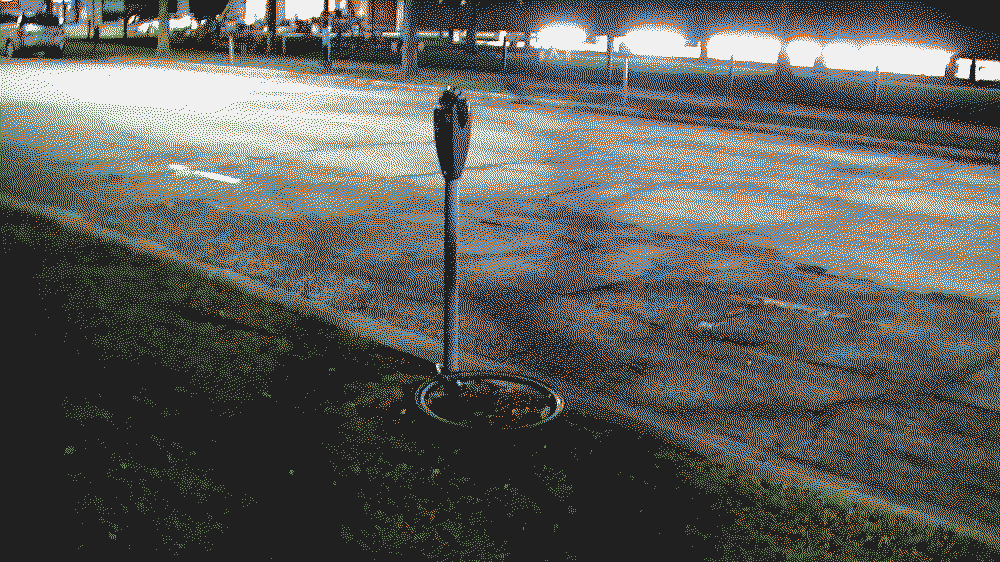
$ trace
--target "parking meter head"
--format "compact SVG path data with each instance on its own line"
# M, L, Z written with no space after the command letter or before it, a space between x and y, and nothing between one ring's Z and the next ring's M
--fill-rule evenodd
M463 171L468 151L471 125L468 110L467 102L461 91L452 86L443 92L439 100L439 104L434 110L434 122L435 142L442 172L447 181L459 179Z

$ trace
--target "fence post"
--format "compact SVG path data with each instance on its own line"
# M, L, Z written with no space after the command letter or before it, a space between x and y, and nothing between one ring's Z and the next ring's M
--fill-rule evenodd
M734 55L731 55L731 58L729 68L729 85L730 95L735 95L734 80L735 82L734 69L735 64L734 61Z
M880 73L879 68L880 67L876 66L875 75L875 81L874 104L877 111L881 106L881 94Z

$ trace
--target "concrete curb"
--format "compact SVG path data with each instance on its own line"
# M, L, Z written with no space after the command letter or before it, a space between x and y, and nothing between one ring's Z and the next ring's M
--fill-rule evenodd
M858 149L868 149L879 152L893 152L951 159L975 164L1000 165L1000 156L989 152L862 136L844 132L801 128L734 119L709 117L668 111L656 112L643 109L632 104L617 106L583 103L561 100L476 91L480 100L512 102L528 102L540 105L565 107L577 110L604 114L673 122L752 132L763 132L795 138L802 141Z

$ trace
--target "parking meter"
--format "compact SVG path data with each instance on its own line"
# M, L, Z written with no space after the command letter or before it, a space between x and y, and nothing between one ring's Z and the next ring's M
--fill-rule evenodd
M440 97L438 106L434 110L434 134L439 161L445 181L444 222L444 280L445 292L444 315L445 319L444 334L444 346L445 354L443 358L442 373L446 378L453 373L455 368L454 353L457 347L454 340L454 321L458 295L454 289L458 238L458 221L460 213L460 203L455 182L461 177L467 157L471 125L467 103L460 90L450 87Z
M439 106L434 109L434 129L437 152L443 175L447 184L460 178L463 171L467 156L470 137L470 122L467 103L460 90L451 87L443 92L439 100Z
M444 219L444 325L442 363L437 364L437 377L420 386L415 398L421 410L438 420L453 425L484 430L533 427L557 417L564 408L564 401L559 394L530 377L499 371L457 371L458 352L455 313L458 308L458 292L456 288L456 262L459 232L460 201L456 184L464 169L469 146L471 123L467 102L459 90L449 86L440 97L438 106L433 111L434 138L440 165L445 180Z

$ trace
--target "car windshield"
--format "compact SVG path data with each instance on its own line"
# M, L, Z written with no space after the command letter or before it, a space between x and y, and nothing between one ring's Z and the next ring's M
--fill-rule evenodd
M37 14L31 15L25 17L24 23L27 24L31 23L43 26L60 26L58 17L48 14Z

